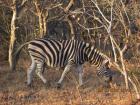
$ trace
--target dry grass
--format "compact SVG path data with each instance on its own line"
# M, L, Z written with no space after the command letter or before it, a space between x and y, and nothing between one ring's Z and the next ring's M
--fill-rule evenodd
M44 75L47 79L49 84L45 85L44 85L40 79L35 75L34 76L33 83L33 87L31 88L27 87L26 84L26 69L24 69L28 66L29 62L25 59L24 62L22 60L22 66L20 63L20 68L18 68L16 72L10 72L7 63L0 64L0 105L132 105L132 102L133 98L134 100L134 94L132 91L131 93L125 90L123 85L122 78L119 74L115 75L114 80L119 86L113 89L103 89L100 83L93 70L94 68L86 64L84 68L85 69L84 76L84 81L87 81L84 86L80 87L82 88L77 88L77 84L75 76L74 75L73 77L71 72L64 81L61 89L56 89L56 83L59 78L60 78L61 72L50 69L49 68L47 72L45 71ZM135 103L137 104L133 104L134 105L140 105L140 103Z

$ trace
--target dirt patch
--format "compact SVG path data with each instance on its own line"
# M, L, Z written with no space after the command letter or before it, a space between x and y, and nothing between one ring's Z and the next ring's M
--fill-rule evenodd
M45 85L44 85L41 80L37 77L35 73L34 72L33 81L33 86L30 88L26 86L26 71L25 66L19 68L14 72L10 71L7 63L2 63L4 64L0 64L0 105L132 105L132 100L134 99L133 92L132 93L132 94L124 89L123 83L121 79L119 80L117 88L111 89L103 89L101 83L98 78L97 76L96 78L95 68L88 66L90 65L85 65L84 68L84 76L83 78L86 83L81 87L79 88L77 87L78 85L77 79L73 72L68 75L67 76L64 81L61 89L56 89L56 83L60 77L62 71L57 71L52 69L45 70L44 75L46 79L47 77L48 83L49 84ZM114 80L115 82L117 77L118 80L118 77L121 78L121 75L117 74ZM140 105L140 103L135 104Z

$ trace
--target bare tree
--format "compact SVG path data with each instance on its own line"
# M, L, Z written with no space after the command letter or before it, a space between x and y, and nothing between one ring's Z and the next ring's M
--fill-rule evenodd
M101 6L105 4L103 3L102 5L101 3L99 4L98 0L89 0L88 2L83 0L82 1L83 6L81 10L79 10L81 15L80 16L80 20L83 20L81 21L77 21L77 24L89 34L86 35L90 37L90 40L92 36L91 31L93 32L95 30L100 30L100 29L105 32L104 33L108 32L107 33L105 40L108 41L110 41L107 39L110 39L114 56L114 60L110 60L114 63L111 64L120 71L124 76L125 83L126 89L129 89L129 87L128 83L130 82L133 86L136 92L138 100L140 98L139 91L138 87L137 86L134 82L133 78L130 78L130 77L127 73L128 68L125 65L124 57L124 53L126 50L127 49L129 40L130 32L127 26L130 24L130 20L125 7L122 1L119 1L119 2L115 0L109 1L111 0L107 0L107 2L105 2L106 6L110 9L108 9L105 11L103 6ZM125 37L125 41L123 41L124 45L121 47L120 48L119 42L116 41L114 34L112 31L118 27L122 26L122 31L124 35L123 37ZM97 23L97 27L92 26L88 25L88 22L90 19L91 18L93 22ZM98 35L100 34L99 32Z
M36 9L36 16L38 16L39 20L38 18L39 22L39 36L42 37L45 35L47 30L46 31L47 23L46 25L46 20L48 16L48 11L49 10L45 9L45 7L41 5L41 3L37 0L35 0L33 1ZM45 3L45 2L44 1L44 3ZM41 6L42 6L42 7L41 8Z
M13 55L15 43L16 37L15 32L16 28L15 24L17 13L16 6L17 8L16 4L16 0L13 0L13 4L12 8L13 14L11 22L11 35L9 36L11 36L10 40L9 51L9 64L11 69L13 70L13 66L12 68L13 64L12 66L13 62Z
M110 19L111 17L110 21L108 20L100 9L96 1L95 0L91 0L95 5L99 12L103 18L109 25L107 26L103 24L104 28L106 29L108 33L112 44L112 48L115 49L114 47L116 47L119 53L120 57L121 67L116 63L116 61L113 63L120 71L124 76L126 85L126 89L129 89L128 83L128 79L130 81L134 88L136 92L138 100L139 98L140 100L140 96L138 91L139 91L136 85L133 81L128 75L126 71L126 67L125 67L123 55L125 50L127 49L127 45L128 41L127 39L126 43L122 49L120 48L118 44L117 44L115 40L111 34L112 20L113 12L113 8L114 0L111 2L108 3L111 5L111 14ZM126 14L127 17L127 14L125 10L125 8L123 8ZM115 50L113 50L114 52L114 54L116 54ZM122 6L123 4L121 0ZM129 21L129 18L128 19ZM129 33L128 34L129 36Z
M13 66L13 55L15 48L16 35L15 31L16 33L16 26L17 28L16 24L17 14L19 14L21 11L22 10L18 11L19 6L20 8L20 9L24 7L24 6L27 1L25 0L23 0L23 1L20 6L18 5L17 4L17 0L13 0L12 3L12 7L11 7L13 14L11 22L11 29L10 38L9 53L9 59L8 57L9 61L10 69L13 70L14 69Z

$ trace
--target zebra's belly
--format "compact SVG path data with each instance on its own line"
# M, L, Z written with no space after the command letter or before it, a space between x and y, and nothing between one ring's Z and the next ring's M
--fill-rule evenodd
M48 61L44 62L48 65L46 66L58 68L62 68L66 66L67 63L66 62L64 63L65 62L61 63L57 62L59 63L51 63Z

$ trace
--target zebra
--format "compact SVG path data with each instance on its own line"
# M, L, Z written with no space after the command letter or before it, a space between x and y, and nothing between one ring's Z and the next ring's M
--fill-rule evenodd
M25 45L28 45L28 51L31 58L31 64L27 71L27 85L30 86L32 82L32 76L34 69L36 72L36 73L38 76L43 82L45 85L47 82L47 81L44 77L42 72L44 68L43 67L44 63L51 67L64 67L64 71L63 71L59 80L57 83L57 87L59 88L67 72L68 73L71 69L74 65L75 65L77 72L78 70L79 80L79 86L83 85L83 79L82 81L83 71L83 64L86 62L88 62L95 65L97 68L97 74L99 77L103 77L105 82L109 84L112 80L112 74L110 71L110 66L109 68L110 60L106 55L103 54L103 53L96 49L96 47L90 44L83 41L77 40L62 40L60 41L52 39L47 39L43 38L41 39L35 39L31 41L25 43L18 48L14 55L14 65L12 69L15 69L16 63L21 50Z

